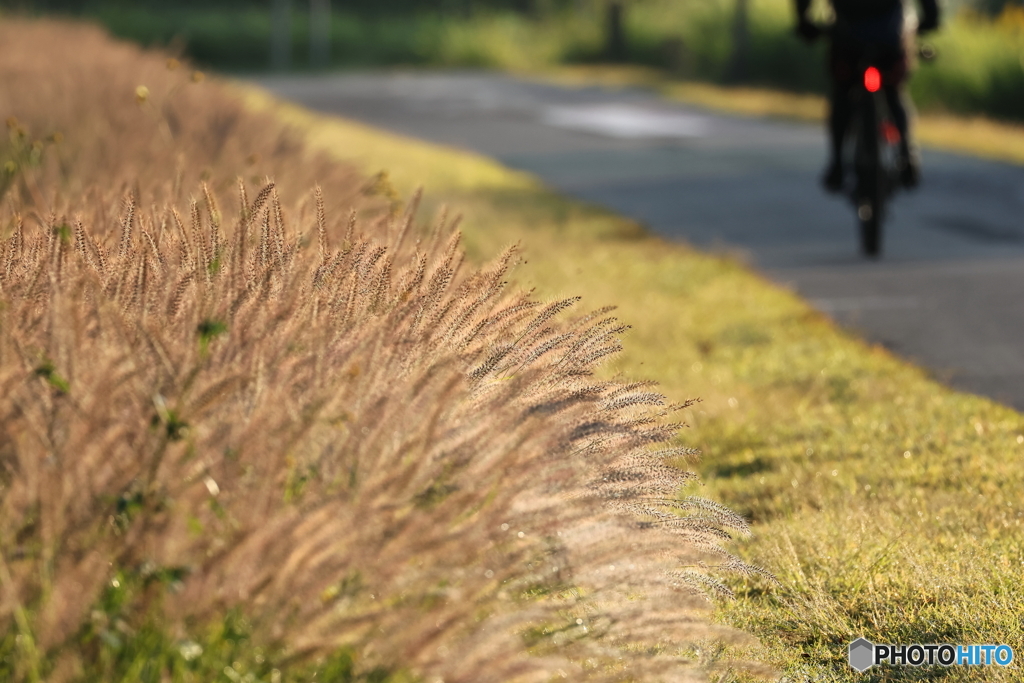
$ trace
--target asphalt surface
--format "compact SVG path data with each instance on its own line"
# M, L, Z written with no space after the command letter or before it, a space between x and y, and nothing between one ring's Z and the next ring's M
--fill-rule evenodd
M930 369L934 376L959 389L982 394L1024 410L1024 168L925 149L922 187L895 197L886 224L884 258L873 262L859 257L854 211L845 199L824 195L817 182L825 160L825 135L818 127L774 120L736 117L667 101L641 89L564 88L487 73L385 73L263 78L260 84L280 96L320 111L356 119L392 131L489 155L509 166L531 172L563 192L638 219L658 233L702 247L733 252L777 282L793 288L842 325Z

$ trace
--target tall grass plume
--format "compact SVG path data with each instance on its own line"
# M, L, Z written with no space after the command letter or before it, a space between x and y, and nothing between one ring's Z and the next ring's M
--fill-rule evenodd
M694 475L681 466L693 453L674 444L676 408L645 384L596 380L593 368L619 349L623 328L606 310L573 315L577 298L542 304L506 285L518 251L512 247L482 270L465 266L451 222L420 228L413 204L402 214L353 171L312 156L274 120L249 114L218 83L189 77L157 56L108 42L96 31L63 25L5 22L0 28L0 98L11 107L12 131L59 131L63 141L14 173L0 210L0 676L14 680L201 679L202 631L237 614L272 657L254 660L253 677L273 681L272 665L315 665L347 651L357 672L388 671L459 681L700 677L693 664L671 654L714 631L700 619L701 591L727 592L715 577L722 570L762 574L727 551L730 535L748 533L744 519L709 500L679 494ZM28 44L44 40L55 50L28 58Z

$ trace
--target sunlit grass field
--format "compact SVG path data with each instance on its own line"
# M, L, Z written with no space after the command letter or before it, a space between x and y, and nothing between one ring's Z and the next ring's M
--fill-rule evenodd
M253 106L270 107L307 134L312 144L355 162L368 172L386 171L386 181L403 197L424 183L429 212L446 205L461 213L470 258L484 260L512 241L521 243L527 258L515 278L545 296L584 291L587 306L619 305L621 318L633 326L624 352L608 373L655 379L673 400L701 397L701 403L686 411L682 442L703 448L702 492L751 517L756 537L743 547L743 556L777 573L781 589L757 580L734 580L738 598L717 605L717 618L755 634L761 645L740 647L707 642L695 651L725 680L752 680L770 670L733 662L754 659L795 681L926 680L1020 680L1024 605L1024 416L989 400L949 390L917 368L836 328L798 297L726 257L699 253L679 244L667 244L626 219L556 196L531 178L472 155L391 136L357 124L320 117L254 93ZM857 676L846 664L846 645L860 635L874 642L1008 643L1019 657L1009 669L893 668Z
M3 362L0 401L0 610L10 627L0 635L0 678L43 680L413 681L410 671L455 670L452 680L510 680L496 672L540 671L564 644L569 654L557 664L602 680L651 680L663 655L686 677L749 681L783 671L790 680L858 680L845 665L846 643L860 635L875 641L1007 642L1022 653L1024 418L1014 411L945 389L919 370L844 334L800 300L729 258L658 240L635 223L551 193L532 178L479 157L312 115L247 89L248 112L213 78L80 27L5 25L0 88L12 106L3 146ZM331 306L346 321L375 319L382 301L410 302L387 282L422 282L428 268L373 247L411 229L441 260L428 279L433 297L458 249L454 241L426 237L399 213L424 185L423 225L461 213L470 270L517 242L525 260L510 277L545 302L582 293L585 312L613 303L631 329L622 354L601 372L620 380L655 379L673 402L702 399L679 413L688 424L677 444L702 448L701 481L682 490L726 504L752 520L755 536L740 547L743 556L781 579L724 577L738 596L713 605L717 619L759 637L757 645L732 628L705 626L706 609L675 610L671 590L643 602L644 562L667 556L659 543L620 544L609 526L569 556L569 566L600 573L629 547L630 573L607 580L604 601L576 576L564 586L547 542L555 528L591 513L548 495L595 483L562 471L564 439L501 405L535 397L518 378L560 324L541 310L537 327L512 332L517 344L536 328L540 339L513 373L496 378L484 396L449 401L463 371L415 373L416 344L373 333L351 353L314 335ZM403 453L402 431L423 435L424 474L352 469L338 480L331 472L332 452ZM547 612L516 640L473 628L506 602L505 578L527 584L522 603ZM465 440L468 460L499 450L461 490L445 443L431 437L469 426L477 441ZM1017 680L1020 664L1009 670L889 670L880 680ZM619 642L588 631L593 608L615 608L608 620L642 635ZM330 265L353 281L307 289L298 278ZM374 497L330 496L336 482L376 481ZM449 655L463 625L480 636L465 658ZM651 401L633 387L626 403L603 404L603 416ZM346 389L322 404L316 387L333 377ZM374 534L395 513L408 522L400 533ZM679 627L692 645L676 651L665 624ZM474 352L489 355L503 338L480 337ZM517 466L546 453L554 469ZM469 284L507 279L501 266ZM363 641L348 621L373 624ZM459 288L456 307L475 290ZM692 536L672 543L673 558Z

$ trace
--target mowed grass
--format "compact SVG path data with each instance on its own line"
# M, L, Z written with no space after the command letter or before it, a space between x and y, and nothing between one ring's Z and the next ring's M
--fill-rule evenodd
M473 155L389 135L358 124L321 117L252 92L251 106L270 108L308 135L311 142L372 172L386 171L379 182L404 198L425 183L428 214L446 205L464 216L463 228L470 257L482 261L510 242L521 242L527 258L514 277L544 297L583 292L585 306L619 305L621 318L633 326L624 352L606 372L661 381L661 389L675 401L699 396L703 402L686 412L682 442L702 448L702 493L752 518L756 536L742 547L742 556L776 573L782 589L754 580L733 580L738 598L717 605L719 619L757 635L759 646L704 645L700 657L716 661L725 680L750 680L769 671L731 666L733 660L753 658L786 673L788 680L1020 680L1024 605L1024 416L987 399L950 391L919 369L840 330L793 293L768 282L735 261L662 241L629 221L555 195L532 178ZM858 676L846 664L846 644L861 635L875 642L1008 643L1018 656L1010 668L889 668Z

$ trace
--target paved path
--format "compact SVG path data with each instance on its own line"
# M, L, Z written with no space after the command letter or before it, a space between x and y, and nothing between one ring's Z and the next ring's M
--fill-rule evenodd
M279 95L314 109L358 119L386 129L487 154L512 167L532 172L562 191L641 220L658 233L703 247L735 251L774 280L792 287L840 323L922 365L955 387L987 395L1024 410L1024 168L925 150L923 187L896 199L886 229L884 259L869 263L858 257L853 211L845 201L823 195L816 182L824 160L824 136L817 126L735 117L663 100L644 90L568 89L484 73L385 73L263 79L260 83Z

